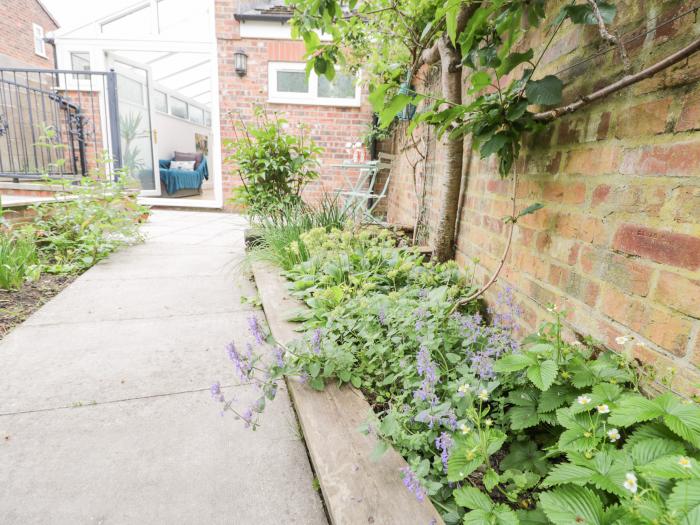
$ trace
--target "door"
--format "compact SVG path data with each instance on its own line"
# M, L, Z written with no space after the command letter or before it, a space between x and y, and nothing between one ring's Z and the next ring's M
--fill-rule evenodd
M153 126L152 87L151 71L148 66L130 61L110 52L107 56L107 65L116 72L120 137L122 154L122 167L128 175L139 182L142 196L160 196L160 181Z

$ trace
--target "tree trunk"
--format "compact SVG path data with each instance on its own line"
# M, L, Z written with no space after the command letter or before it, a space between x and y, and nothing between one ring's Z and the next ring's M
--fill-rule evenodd
M440 180L439 195L439 208L438 221L434 234L433 257L441 262L454 258L454 243L457 214L459 206L463 156L463 138L449 139L449 133L445 133L441 139L445 153L444 166ZM442 36L438 43L441 66L441 79L442 95L444 99L454 104L461 104L461 70L455 67L459 62L459 56L451 44L447 36Z

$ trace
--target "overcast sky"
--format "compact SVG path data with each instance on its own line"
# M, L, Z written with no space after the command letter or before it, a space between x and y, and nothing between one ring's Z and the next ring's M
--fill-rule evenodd
M62 28L66 29L76 27L90 22L94 20L108 15L138 2L138 0L42 0L42 2L57 20Z

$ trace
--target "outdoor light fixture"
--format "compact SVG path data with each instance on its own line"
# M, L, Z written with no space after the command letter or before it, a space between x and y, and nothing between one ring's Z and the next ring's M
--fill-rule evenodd
M235 72L241 77L246 75L247 71L247 60L248 56L243 49L239 49L234 52L234 58Z
M410 121L414 116L417 108L414 104L408 103L404 108L398 115L398 119L402 121ZM412 88L410 84L410 78L408 81L401 84L398 92L399 94L408 95L415 98L415 92Z

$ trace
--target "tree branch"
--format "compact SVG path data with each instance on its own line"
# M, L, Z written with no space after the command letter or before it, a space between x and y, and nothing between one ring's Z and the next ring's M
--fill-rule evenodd
M546 122L551 121L565 114L574 112L592 102L610 95L628 86L641 81L685 59L700 50L700 38L682 49L651 66L635 74L625 76L620 80L590 94L582 97L576 102L550 110L538 113L533 116L534 120L542 122Z
M608 31L602 14L599 8L596 0L587 0L592 9L593 14L596 19L601 37L606 40L619 47L621 57L625 71L629 71L631 67L624 43L622 41L617 35L614 35Z
M416 70L422 65L427 64L433 64L440 61L439 43L440 39L437 40L431 47L423 50L419 56L418 62L413 69ZM461 6L457 16L457 34L459 35L465 28L469 20L475 11L479 8L480 2L466 4Z

